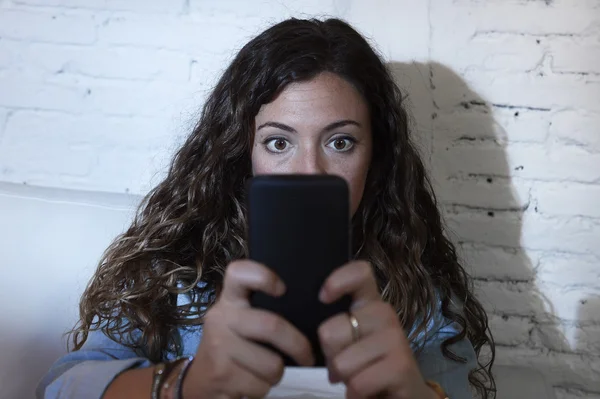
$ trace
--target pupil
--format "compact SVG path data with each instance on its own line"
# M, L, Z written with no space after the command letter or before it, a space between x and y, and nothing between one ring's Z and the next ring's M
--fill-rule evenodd
M339 139L335 141L334 145L336 148L337 149L343 149L345 146L345 141L341 139Z
M275 148L278 150L283 150L285 147L285 141L280 139L277 139L275 143Z

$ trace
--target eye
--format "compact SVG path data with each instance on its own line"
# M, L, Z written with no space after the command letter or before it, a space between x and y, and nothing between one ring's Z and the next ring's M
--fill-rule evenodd
M285 138L279 137L273 137L273 138L266 139L264 143L266 146L268 151L275 153L280 153L284 151L287 147L289 143L288 142Z
M328 146L336 151L341 152L346 152L352 149L353 148L356 141L354 138L347 136L343 137L339 137L335 138L328 143Z

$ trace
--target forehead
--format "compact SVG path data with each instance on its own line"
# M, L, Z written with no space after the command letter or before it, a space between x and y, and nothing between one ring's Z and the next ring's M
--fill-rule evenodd
M273 101L262 106L256 118L257 122L275 119L284 119L290 123L300 123L321 122L337 119L354 119L366 122L369 118L367 105L360 93L356 90L354 86L339 76L332 73L325 72L318 75L310 81L292 83L285 87Z

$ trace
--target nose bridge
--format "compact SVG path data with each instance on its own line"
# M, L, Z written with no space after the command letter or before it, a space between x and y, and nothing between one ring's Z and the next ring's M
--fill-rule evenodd
M295 173L310 174L322 174L326 173L324 155L318 146L308 145L302 148L297 154Z

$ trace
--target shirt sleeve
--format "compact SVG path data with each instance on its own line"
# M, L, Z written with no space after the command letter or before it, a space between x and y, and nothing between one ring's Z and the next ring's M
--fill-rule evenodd
M456 334L456 330L451 326L447 326L441 330L430 340L426 344L421 351L416 357L422 374L425 380L432 380L441 385L450 399L472 399L473 397L468 378L469 374L477 365L477 358L473 347L470 341L466 338L456 343L449 346L449 350L455 354L466 359L465 363L460 362L444 357L441 347L442 342L447 339Z
M149 360L139 356L131 349L112 340L100 331L92 331L89 335L84 345L80 350L69 353L58 359L51 367L46 375L42 378L37 387L36 398L53 399L82 398L101 398L109 384L122 372L134 368L148 367L152 364Z

